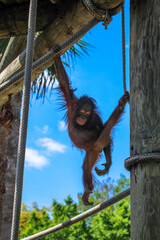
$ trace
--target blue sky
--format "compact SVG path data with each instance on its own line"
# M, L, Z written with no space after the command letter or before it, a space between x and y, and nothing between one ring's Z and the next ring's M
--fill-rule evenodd
M23 202L30 205L35 201L41 206L49 206L54 198L61 203L70 194L73 200L77 201L78 193L83 192L82 177L82 166L84 153L73 147L66 128L63 118L65 111L60 111L56 90L52 94L49 100L46 99L43 104L42 100L32 100L30 106L27 142L25 170L24 175ZM106 121L116 106L119 99L123 94L122 66L121 13L112 18L113 20L106 31L101 23L92 29L83 39L93 45L89 53L89 56L85 55L74 60L72 69L66 68L73 87L77 89L76 93L78 97L86 94L96 99L103 121ZM126 110L120 122L113 132L113 140L114 146L112 156L112 165L109 174L103 177L96 177L99 182L109 177L113 179L118 179L121 173L129 177L129 173L124 168L124 159L129 156L129 105L127 104ZM127 89L129 89L129 0L127 0L125 6L126 30ZM103 156L96 166L99 166L105 161Z

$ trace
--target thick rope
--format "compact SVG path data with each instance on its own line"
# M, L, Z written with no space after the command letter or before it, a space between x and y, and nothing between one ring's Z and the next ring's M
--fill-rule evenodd
M90 0L82 0L82 2L86 9L96 18L100 21L105 21L107 17L108 13L106 16L106 10L97 8L95 4Z
M93 215L110 206L125 198L130 195L130 188L128 188L128 189L118 194L110 199L109 199L98 205L90 209L85 212L74 217L62 223L50 228L39 233L33 235L26 238L21 239L23 240L32 240L39 239L48 235L52 233L54 233L60 230L70 226L88 217Z
M90 13L96 18L100 21L105 22L102 24L106 27L104 28L107 29L107 27L112 20L112 16L118 14L122 9L122 4L121 4L116 7L112 9L99 9L92 0L81 0L83 4Z
M154 153L147 153L139 155L134 155L130 157L125 160L125 168L130 171L131 171L132 167L138 164L139 163L144 163L152 161L159 162L160 162L160 152L156 152Z
M11 240L17 240L18 238L19 231L20 211L21 207L22 191L23 184L24 162L25 157L26 139L27 133L28 117L29 107L30 93L30 89L32 73L32 68L33 54L34 44L35 28L36 24L37 6L37 0L31 0L30 4L29 15L28 29L27 46L25 66L25 70L24 83L23 92L22 109L20 126L19 141L18 147L17 166L16 176L15 191L14 197L13 216L12 221Z
M125 94L126 91L126 63L125 48L125 20L124 7L124 3L123 1L122 8L122 47L123 63L123 90Z

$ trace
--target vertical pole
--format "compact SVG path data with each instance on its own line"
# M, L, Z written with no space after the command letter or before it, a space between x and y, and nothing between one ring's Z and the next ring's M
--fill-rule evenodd
M131 143L130 147L131 155L140 155L144 153L160 152L160 0L131 0L130 11L130 120L130 124ZM131 167L131 240L156 240L160 239L160 163L155 161L146 161L143 163L139 163Z
M11 125L11 130L9 134L9 136L7 148L7 157L9 161L10 162L9 167L6 171L5 179L6 191L4 195L3 207L2 216L2 231L1 236L2 234L2 240L8 239L9 240L11 236L11 230L12 218L14 194L15 178L16 172L17 152L18 141L20 118L20 113L22 96L21 92L15 96L10 100L12 110L13 118Z

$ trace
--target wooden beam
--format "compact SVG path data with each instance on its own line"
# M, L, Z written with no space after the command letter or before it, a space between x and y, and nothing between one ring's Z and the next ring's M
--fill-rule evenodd
M18 36L27 34L28 20L29 2L27 1L22 1L18 3L11 1L7 1L9 2L4 2L3 9L1 6L0 9L0 39L14 36ZM38 2L37 13L36 30L37 32L42 31L56 18L56 9L55 4L52 4L50 0L46 1L45 0L41 0ZM114 6L118 5L119 0L110 0L108 1L107 2L107 6L110 10L110 8L114 8ZM74 2L77 2L77 0L65 0L65 3L63 3L67 6L68 10ZM103 7L104 5L103 0L99 0L99 7Z
M55 44L59 44L63 42L63 41L67 39L80 29L87 24L94 18L84 7L81 2L76 3L78 4L73 4L71 11L67 12L63 19L58 18L53 21L43 32L35 41L35 46L34 61L38 59L48 52ZM0 84L4 83L7 79L11 77L24 68L25 56L25 50L0 74ZM9 94L15 95L22 90L23 79L21 79L15 83L16 84L11 85L4 90L0 94L0 105L7 101ZM95 0L96 4L100 3L101 7L106 8L109 6L115 7L119 5L123 0L111 0L106 2L105 0ZM45 63L40 67L34 71L33 70L32 79L34 79L43 71L52 64L53 60L49 60L49 61Z
M28 22L28 20L29 2L28 1L23 4L15 5L16 6L11 5L8 6L2 10L0 10L0 38L6 38L14 36L18 36L27 34ZM54 15L55 5L53 4L48 0L49 1L39 1L38 3L37 12L36 31L42 31L52 22L55 17Z
M11 37L7 47L0 63L0 72L2 72L16 57L23 52L26 46L27 38L27 36L25 35L21 35L23 36L19 36Z
M160 0L131 0L130 11L131 30L130 49L130 119L131 123L130 127L131 141L131 155L140 155L144 153L160 152L160 59L159 55L160 51L159 16L160 10ZM146 161L133 166L131 170L131 240L156 240L160 238L160 163L152 160L150 161Z

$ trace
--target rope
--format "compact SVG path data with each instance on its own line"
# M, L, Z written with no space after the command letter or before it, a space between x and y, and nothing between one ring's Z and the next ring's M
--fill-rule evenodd
M112 20L112 17L109 15L108 10L100 9L98 9L94 3L90 0L82 0L82 2L85 7L94 17L100 21L103 21L105 24L105 28L107 28L107 27Z
M134 155L130 157L128 157L125 161L125 168L130 171L131 171L131 170L133 166L138 164L139 163L149 162L151 161L160 162L160 152L157 152L153 153L148 153L140 155Z
M122 4L122 47L123 63L123 90L125 94L126 91L126 64L125 49L125 21L124 6L124 1Z
M25 155L26 139L27 133L28 117L29 107L30 93L30 89L32 73L33 50L34 46L34 39L36 22L37 6L37 0L31 0L30 3L29 15L28 26L27 49L26 52L25 70L24 83L23 92L22 109L20 127L19 139L18 150L17 162L16 181L15 186L14 201L13 212L12 225L11 236L11 240L17 240L18 238L19 229L20 213L21 205L22 193L23 181L24 163Z
M107 29L107 27L112 20L112 16L118 14L122 9L122 4L121 4L116 7L112 9L101 9L97 8L97 6L91 1L93 0L81 0L86 9L97 19L100 21L105 22L102 24L106 27L104 28Z
M74 217L66 221L48 229L41 232L33 235L26 238L21 239L23 240L32 240L39 239L48 235L52 233L54 233L60 230L70 226L88 217L93 215L106 208L114 204L130 195L130 188L128 188L128 189L118 194L110 199L107 200L100 204L90 209L85 212Z

